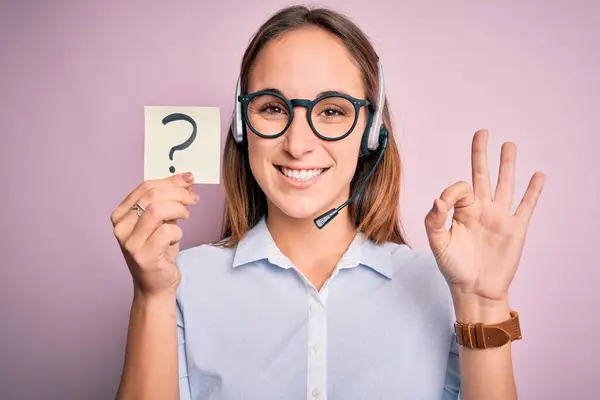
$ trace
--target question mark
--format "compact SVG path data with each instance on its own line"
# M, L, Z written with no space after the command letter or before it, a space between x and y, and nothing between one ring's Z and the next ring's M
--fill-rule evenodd
M193 118L185 114L179 113L173 113L163 118L162 123L165 125L171 122L183 120L189 122L192 126L192 132L189 138L184 142L171 148L169 154L169 159L173 162L173 156L175 151L182 150L186 149L192 144L196 137L197 131L197 127L196 123ZM168 169L171 173L175 173L175 168L176 167L172 166Z

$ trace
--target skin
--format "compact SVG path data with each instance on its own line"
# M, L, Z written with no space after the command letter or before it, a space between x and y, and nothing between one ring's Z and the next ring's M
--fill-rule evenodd
M176 294L180 279L180 274L175 262L182 234L181 228L174 221L189 218L190 214L188 207L198 203L198 196L192 192L193 178L192 174L180 174L169 178L144 182L134 189L115 209L111 215L114 231L133 279L134 295L131 309L123 373L116 398L129 400L146 399L178 399L178 369L176 311ZM132 208L137 200L146 210L139 218Z
M269 217L267 223L277 245L317 288L321 287L352 240L354 233L354 228L345 210L322 231L315 230L313 219L326 211L343 203L349 196L349 185L357 166L360 144L367 120L367 110L363 107L359 112L359 120L353 132L344 140L332 142L323 141L314 134L306 119L306 109L297 106L293 122L285 134L275 139L264 139L252 134L248 134L249 158L252 172L268 200ZM298 98L315 99L321 91L332 90L344 92L361 99L366 97L359 69L341 41L327 32L318 28L303 28L284 35L266 45L258 56L249 80L249 92L270 88L277 88L288 98ZM295 168L330 167L317 183L308 189L297 189L283 183L280 172L273 165L285 165Z
M542 173L535 173L515 214L511 212L514 189L516 146L512 143L503 144L498 184L493 194L487 164L487 130L475 132L472 148L472 185L462 180L445 188L424 220L430 246L451 291L458 321L496 323L507 319L509 310L508 290L519 264L528 225L542 190L545 178ZM133 278L134 290L124 368L117 399L178 399L176 308L175 302L180 276L175 261L182 233L175 221L189 217L188 207L197 203L199 198L191 191L193 177L183 174L160 180L144 182L131 192L111 214L115 234ZM313 226L313 218L346 200L349 195L349 184L356 168L361 136L365 125L364 112L355 131L347 138L338 142L324 142L313 134L306 120L304 108L297 108L294 123L284 135L276 139L262 139L250 133L248 137L250 164L253 173L268 199L268 227L277 245L316 287L320 288L353 238L354 228L345 210L321 232ZM258 57L250 79L250 92L266 88L278 88L289 98L315 98L322 90L341 90L359 98L365 98L360 73L341 42L326 32L313 27L290 32L267 45ZM461 399L517 399L511 356L511 344L499 348L480 350L460 349ZM274 164L300 167L330 166L329 172L311 189L295 189L284 184ZM140 218L132 208L137 199L147 209ZM450 230L445 227L448 214L453 208L454 212Z
M497 186L492 190L487 155L488 131L480 130L474 134L471 152L472 184L462 181L449 186L443 191L426 217L425 224L429 243L441 272L448 282L454 303L457 320L467 322L497 323L508 319L510 309L508 291L518 267L525 242L528 226L542 191L546 177L541 171L533 174L526 191L515 212L511 212L515 187L516 144L509 142L503 143ZM483 350L460 348L461 390L461 399L517 399L511 356L511 343L501 347ZM453 207L454 212L450 229L444 227L448 214Z

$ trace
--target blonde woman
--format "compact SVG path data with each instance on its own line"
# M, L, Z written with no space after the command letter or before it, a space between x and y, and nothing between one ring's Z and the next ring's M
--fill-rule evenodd
M519 315L508 305L508 289L519 262L527 226L542 189L545 175L537 172L515 214L512 210L516 147L511 142L503 145L498 185L492 194L486 155L487 131L478 131L472 141L472 185L460 181L443 190L424 220L432 252L417 252L409 247L400 227L398 208L402 168L385 97L382 63L363 32L344 16L330 10L289 7L277 13L260 27L243 56L234 117L225 146L223 170L226 203L222 241L178 251L182 232L175 220L190 217L189 206L199 203L188 174L140 184L112 213L114 229L133 277L134 292L124 369L118 395L119 399L320 399L341 400L364 399L517 399L511 357L511 342L520 338ZM453 209L452 229L445 228L447 215Z

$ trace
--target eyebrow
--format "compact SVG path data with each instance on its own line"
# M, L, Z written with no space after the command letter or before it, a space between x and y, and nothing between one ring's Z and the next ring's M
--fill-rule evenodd
M325 91L319 92L315 98L318 98L322 96L333 94L341 94L354 97L346 92L339 90L327 90ZM274 92L282 96L287 98L288 97L284 95L282 91L276 88L266 88L264 89L259 90L262 91L267 91Z

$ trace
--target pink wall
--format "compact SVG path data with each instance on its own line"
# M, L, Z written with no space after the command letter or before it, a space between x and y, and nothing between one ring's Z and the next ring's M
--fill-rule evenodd
M223 130L231 112L234 86L241 54L253 31L265 17L287 1L218 1L205 2L7 1L0 8L0 168L2 186L0 260L0 399L107 399L114 396L120 373L131 294L130 278L111 231L109 212L143 177L143 105L204 105L221 107ZM509 139L519 144L518 185L520 197L531 174L538 169L547 173L547 185L533 220L521 268L512 287L512 303L522 314L524 340L514 345L517 380L522 399L600 399L598 284L600 280L598 249L599 140L600 92L600 3L592 1L521 1L423 2L391 1L338 1L330 3L355 18L374 40L384 62L391 104L397 123L401 117L404 131L398 138L406 165L403 217L414 246L426 245L422 219L433 199L451 182L469 178L469 146L472 133L483 126L490 130L491 167L496 170L501 142ZM220 186L199 187L203 202L184 226L186 247L217 237L223 200Z

